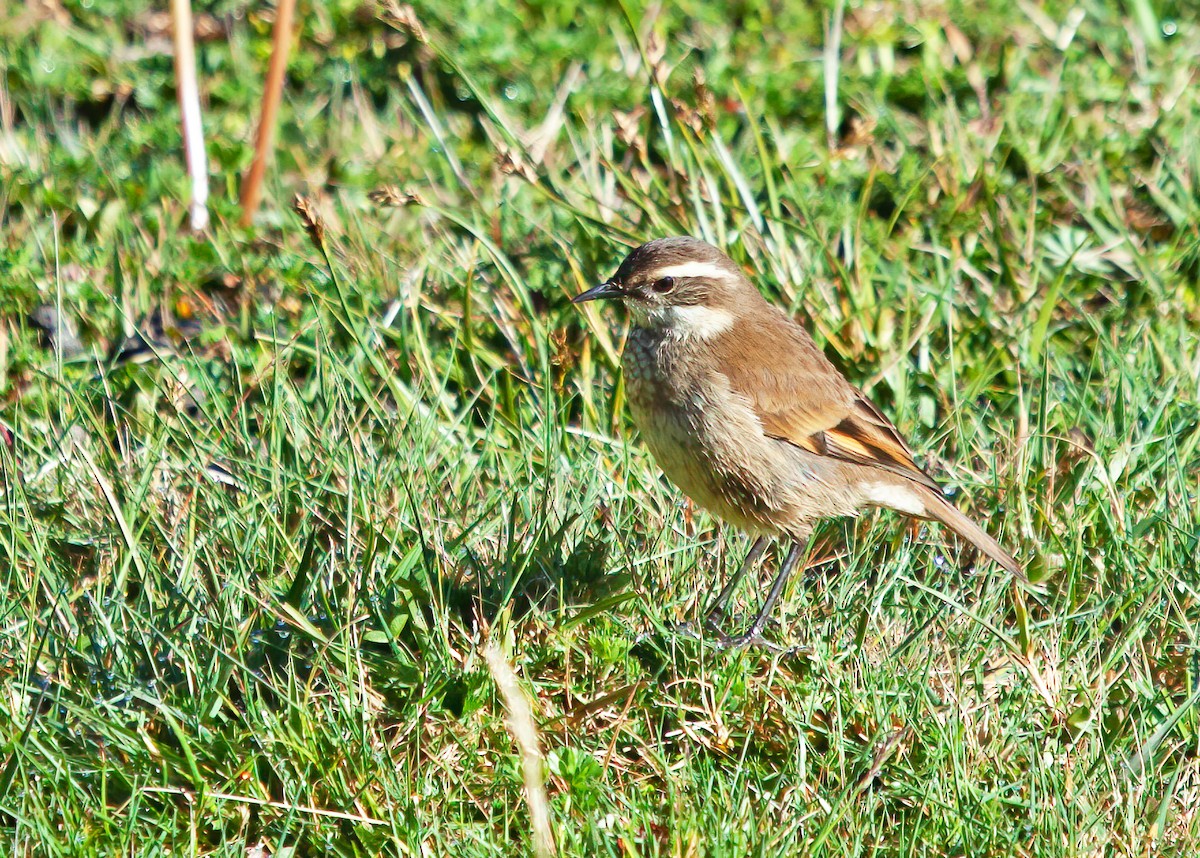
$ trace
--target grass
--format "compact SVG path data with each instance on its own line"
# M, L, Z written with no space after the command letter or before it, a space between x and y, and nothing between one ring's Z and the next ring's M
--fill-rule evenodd
M139 0L66 0L0 14L0 679L0 828L13 854L512 855L533 849L518 749L483 649L495 645L529 694L544 757L550 817L561 855L1194 855L1200 838L1200 571L1200 195L1200 97L1192 84L1200 22L1188 4L1159 0L1016 6L998 1L848 4L834 51L835 5L612 7L593 3L417 6L414 18L341 0L303 11L265 207L252 231L237 228L236 189L249 152L269 39L270 7L222 1L196 9L208 34L199 55L215 200L211 233L186 235L186 182L163 23ZM993 566L972 567L943 532L880 514L823 528L806 579L788 588L770 635L804 654L724 653L668 631L696 614L747 546L666 485L627 421L617 363L625 319L567 303L643 239L674 232L708 237L755 271L764 294L805 318L828 354L898 422L939 478L1046 583L1044 604L1024 598ZM82 353L47 348L30 315L48 303L79 325ZM289 204L297 192L309 200L325 231L316 243ZM152 343L139 361L115 359L134 331Z

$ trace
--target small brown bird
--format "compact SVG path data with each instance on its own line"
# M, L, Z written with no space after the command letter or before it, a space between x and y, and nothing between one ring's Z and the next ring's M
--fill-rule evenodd
M634 317L622 361L631 414L664 474L698 504L756 538L745 561L706 613L709 626L717 624L735 587L761 555L770 536L788 536L794 541L758 614L744 635L721 638L726 646L760 643L763 627L818 519L855 515L865 507L884 507L915 518L939 520L1011 573L1025 578L1016 560L989 535L948 502L937 483L915 463L912 452L893 424L831 364L804 328L767 302L733 261L717 248L696 239L680 237L654 240L632 251L609 280L575 297L574 303L606 298L621 300Z

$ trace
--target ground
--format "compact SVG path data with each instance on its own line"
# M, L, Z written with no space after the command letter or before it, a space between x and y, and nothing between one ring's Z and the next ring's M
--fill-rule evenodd
M674 4L302 4L263 205L249 227L239 226L238 186L251 158L274 7L228 0L195 6L214 225L191 235L168 16L144 0L38 0L0 13L0 823L12 854L399 855L509 856L534 849L519 752L486 647L515 672L538 734L552 831L562 855L1194 855L1200 843L1200 487L1200 86L1200 20L1191 3L1151 0ZM825 526L766 634L787 651L724 652L672 629L697 615L748 546L666 484L628 421L617 362L627 321L613 308L573 307L568 298L611 273L631 244L670 233L701 236L727 249L899 426L957 503L1013 549L1045 591L1034 595L961 549L946 530L881 513ZM737 613L755 608L763 586L738 594Z

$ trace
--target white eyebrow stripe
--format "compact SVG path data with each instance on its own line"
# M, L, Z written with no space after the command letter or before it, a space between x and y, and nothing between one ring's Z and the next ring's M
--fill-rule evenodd
M660 279L664 277L699 277L729 279L735 276L726 269L714 263L701 261L692 261L663 267L655 270L649 279Z

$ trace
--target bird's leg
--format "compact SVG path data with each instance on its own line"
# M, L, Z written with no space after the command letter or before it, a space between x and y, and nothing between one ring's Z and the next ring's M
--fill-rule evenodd
M790 575L799 561L805 542L796 539L781 566L769 593L759 612L746 632L735 637L726 637L721 640L721 648L737 648L754 643L762 643L761 634L771 611L782 592Z
M724 618L724 610L738 584L753 567L765 549L769 538L765 535L761 535L755 540L740 567L721 591L713 602L705 612L705 625L710 628L716 628L717 624Z
M718 623L724 618L724 610L738 584L755 565L768 543L770 537L763 535L755 540L738 570L732 577L704 613L704 626L719 633ZM673 631L698 640L702 637L691 620L672 626Z

